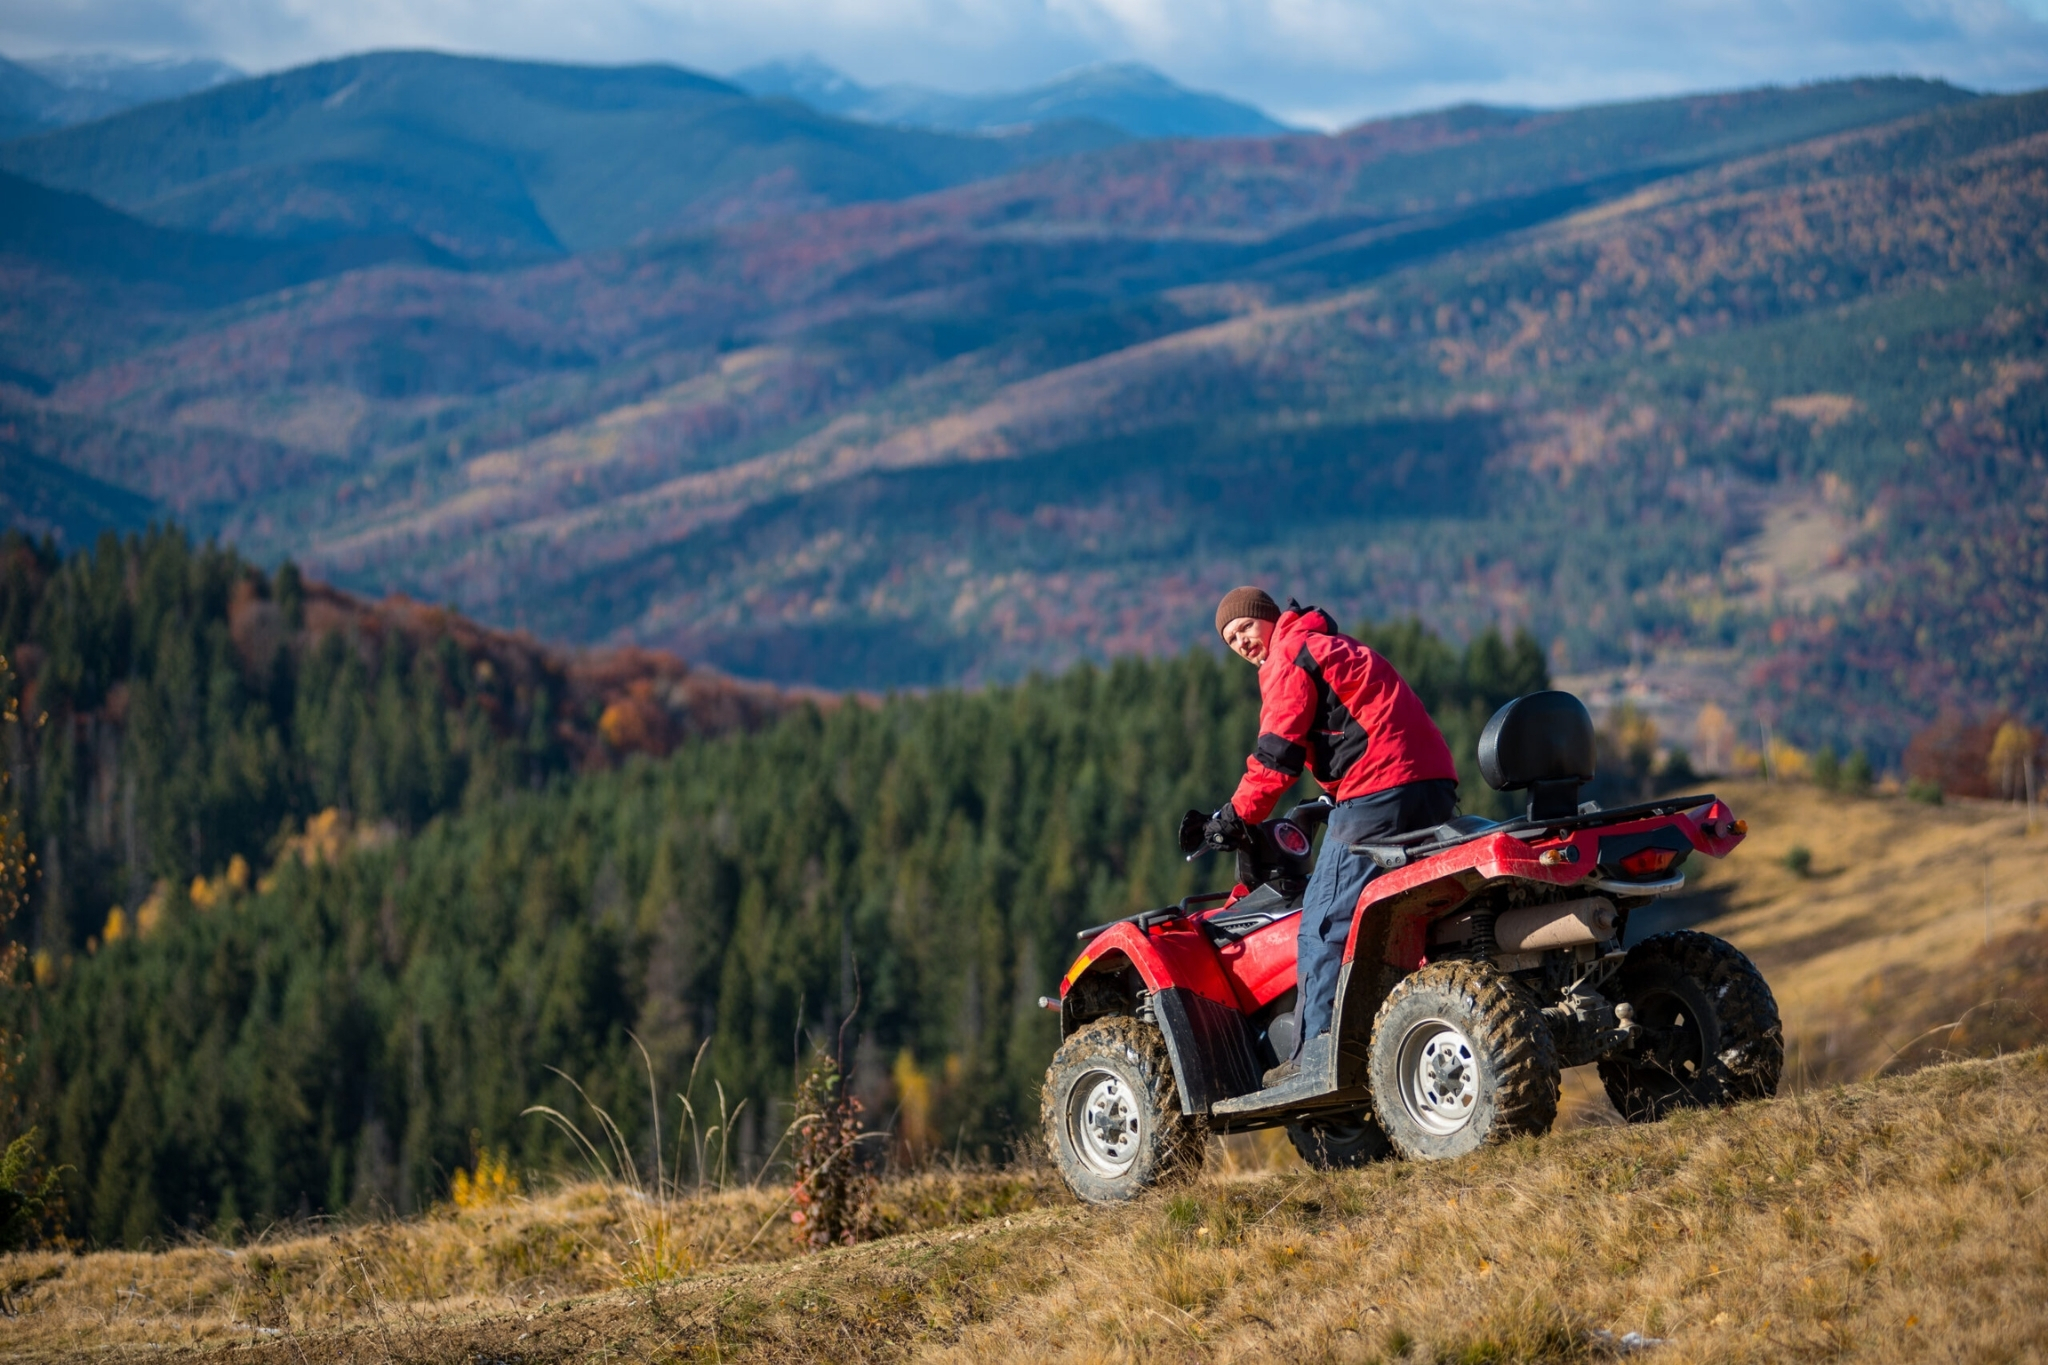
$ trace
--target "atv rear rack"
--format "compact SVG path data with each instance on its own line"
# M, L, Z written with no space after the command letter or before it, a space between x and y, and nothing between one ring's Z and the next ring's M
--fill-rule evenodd
M1382 840L1352 843L1350 848L1389 870L1404 866L1410 862L1494 834L1511 834L1529 841L1559 832L1662 815L1675 814L1715 802L1719 798L1710 793L1664 799L1611 810L1586 811L1563 819L1532 820L1525 815L1497 823L1470 816L1460 817L1446 824ZM1448 828L1455 831L1447 837L1442 832Z

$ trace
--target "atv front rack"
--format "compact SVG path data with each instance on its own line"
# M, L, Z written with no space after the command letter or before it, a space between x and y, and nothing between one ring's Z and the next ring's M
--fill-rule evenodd
M1232 893L1226 891L1191 895L1182 899L1178 904L1148 910L1132 916L1083 929L1077 932L1076 939L1085 943L1119 924L1131 924L1142 934L1154 927L1173 919L1188 917L1198 907L1227 900Z

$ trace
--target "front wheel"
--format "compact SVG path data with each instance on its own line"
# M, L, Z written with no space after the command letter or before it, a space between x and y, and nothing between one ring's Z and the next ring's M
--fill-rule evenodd
M1360 1168L1391 1157L1394 1151L1385 1132L1370 1111L1324 1118L1287 1126L1287 1134L1300 1157L1315 1170L1328 1170Z
M1561 1075L1554 1042L1536 1005L1513 981L1488 964L1448 961L1426 965L1397 984L1377 1013L1370 1046L1368 1072L1376 1113L1395 1149L1409 1159L1452 1159L1516 1135L1547 1133L1555 1117Z
M1775 1096L1783 1067L1782 1031L1774 998L1764 978L1741 952L1721 939L1693 931L1675 931L1652 936L1628 951L1613 993L1631 1006L1644 1035L1637 1047L1601 1058L1598 1068L1608 1094L1619 1113L1631 1123L1656 1122L1678 1109L1716 1107Z
M1095 1020L1070 1036L1054 1056L1041 1091L1042 1118L1052 1158L1066 1183L1084 1201L1101 1204L1125 1201L1171 1176L1199 1168L1206 1154L1207 1130L1201 1119L1182 1113L1165 1041L1156 1027L1125 1015Z

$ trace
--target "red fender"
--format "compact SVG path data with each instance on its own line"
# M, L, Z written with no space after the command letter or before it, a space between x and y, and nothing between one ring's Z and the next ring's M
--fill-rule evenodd
M1155 992L1177 986L1235 1010L1242 1008L1208 938L1184 920L1174 920L1143 934L1128 922L1115 924L1093 939L1071 966L1061 985L1062 998L1092 966L1114 955L1126 960L1138 971L1148 990Z

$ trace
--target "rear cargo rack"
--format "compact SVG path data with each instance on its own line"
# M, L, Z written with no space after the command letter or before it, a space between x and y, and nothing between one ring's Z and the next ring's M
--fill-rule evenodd
M1439 838L1432 837L1445 825L1384 841L1364 841L1350 845L1353 851L1368 857L1385 869L1397 868L1415 860L1492 835L1511 834L1528 842L1561 832L1686 811L1718 800L1713 793L1660 799L1627 807L1585 812L1566 818L1535 821L1523 816Z

